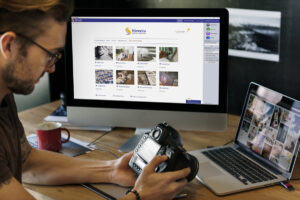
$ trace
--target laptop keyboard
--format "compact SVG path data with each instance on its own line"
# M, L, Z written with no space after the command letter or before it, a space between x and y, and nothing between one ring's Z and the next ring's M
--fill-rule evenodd
M244 184L247 185L253 183L251 184L272 180L278 178L261 167L245 157L236 151L229 147L224 147L224 148L209 150L202 152L202 153L213 161Z

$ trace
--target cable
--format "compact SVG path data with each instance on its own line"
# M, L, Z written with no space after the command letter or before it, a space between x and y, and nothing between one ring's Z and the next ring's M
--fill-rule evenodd
M295 181L293 180L300 180L300 178L293 178L289 180Z
M222 145L227 145L233 142L234 140L232 138L231 140L227 142L224 144Z
M92 150L97 150L101 151L106 152L112 155L116 158L119 158L119 156L111 151L104 149L99 148L95 148Z
M99 140L106 135L112 131L107 131L106 133L105 131L103 135L101 135L94 140L88 144L86 145L89 146L95 143Z
M88 144L86 145L89 147L93 149L93 150L97 150L101 151L106 152L112 155L116 158L119 158L119 156L111 151L101 148L96 147L96 145L95 144L103 137L111 132L112 131L107 131L106 133L105 131L103 135L101 135L94 140Z
M81 184L82 186L92 191L108 200L116 200L116 198L112 196L97 188L89 184Z
M223 144L222 146L232 143L234 140L233 139ZM206 146L206 148L213 148L215 146Z

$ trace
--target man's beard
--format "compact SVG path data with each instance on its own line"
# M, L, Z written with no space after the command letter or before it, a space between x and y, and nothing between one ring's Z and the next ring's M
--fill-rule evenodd
M23 66L26 65L26 64L19 59L18 60L14 62L16 63L10 62L8 63L4 70L2 74L2 78L6 84L7 88L12 92L18 94L22 94L26 95L32 93L32 92L34 89L35 82L32 80L22 80L22 77L17 77L17 67L22 67L28 69L30 68Z

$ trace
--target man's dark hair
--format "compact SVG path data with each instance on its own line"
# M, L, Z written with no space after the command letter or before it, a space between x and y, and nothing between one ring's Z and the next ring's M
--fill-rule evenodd
M0 33L11 31L17 33L27 36L29 38L34 39L45 31L47 30L47 25L43 22L47 19L51 18L57 21L62 23L67 21L73 11L74 3L73 5L73 0L0 0Z

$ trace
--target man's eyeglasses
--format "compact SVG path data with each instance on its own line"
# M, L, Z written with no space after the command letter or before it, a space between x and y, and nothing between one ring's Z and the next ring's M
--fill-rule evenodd
M56 64L58 60L60 60L62 57L62 53L58 52L54 54L55 53L52 53L45 48L43 47L39 44L27 37L21 34L17 33L15 34L18 36L19 36L24 39L30 42L38 47L47 53L49 57L49 61L48 59L46 66L49 68L50 68ZM0 33L0 34L4 34L2 33Z

